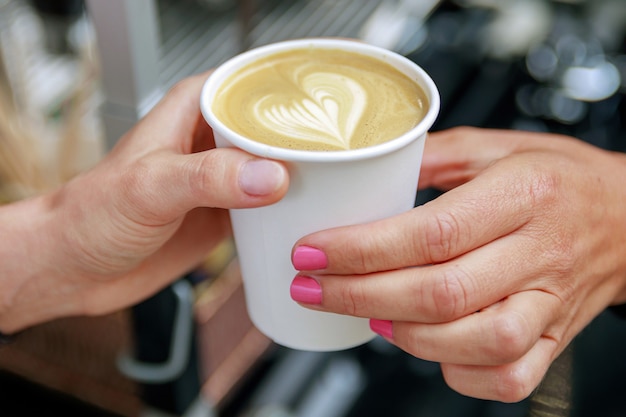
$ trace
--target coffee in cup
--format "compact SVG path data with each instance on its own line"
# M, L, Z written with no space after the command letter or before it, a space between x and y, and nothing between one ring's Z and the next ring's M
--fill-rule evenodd
M370 56L338 49L324 49L310 46L266 56L241 68L222 84L216 95L213 107L216 116L231 129L244 136L268 145L291 149L322 151L333 151L363 148L379 144L398 137L416 126L423 118L428 106L428 101L422 88L412 79L388 63Z

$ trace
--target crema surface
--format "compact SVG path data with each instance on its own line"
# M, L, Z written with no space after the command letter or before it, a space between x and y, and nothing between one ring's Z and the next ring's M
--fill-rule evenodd
M371 146L394 139L416 126L425 115L428 103L423 90L411 79L383 61L356 53L337 50L312 47L270 55L246 66L229 77L219 89L213 104L213 112L229 128L250 139L277 147L306 150L322 150L326 151L354 149Z

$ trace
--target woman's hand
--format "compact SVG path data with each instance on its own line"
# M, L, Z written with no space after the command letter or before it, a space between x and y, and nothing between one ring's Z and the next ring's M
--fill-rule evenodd
M292 257L295 268L303 271L292 283L292 296L306 307L373 319L372 328L394 344L417 357L441 363L446 382L458 392L475 397L509 402L522 400L538 385L551 363L582 328L610 304L626 302L626 156L597 149L575 139L548 134L463 128L432 134L427 141L419 186L449 190L442 196L407 213L378 222L323 231L304 237L296 244Z
M235 149L214 149L212 133L199 111L200 90L206 78L205 74L182 81L134 128L120 140L116 147L93 169L77 177L55 192L0 208L0 255L2 262L0 284L0 330L10 332L57 317L80 314L102 314L130 305L146 298L198 265L212 247L230 232L226 208L256 207L277 202L284 194L288 186L287 171L281 164L257 158Z

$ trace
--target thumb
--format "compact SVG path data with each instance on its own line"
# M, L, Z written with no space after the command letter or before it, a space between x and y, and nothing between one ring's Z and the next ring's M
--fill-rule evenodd
M289 183L288 173L284 165L272 160L262 159L233 148L220 148L187 155L167 153L156 156L160 161L146 161L138 176L142 190L137 192L142 195L147 206L156 208L150 212L164 216L163 220L173 219L196 207L235 208L258 207L275 203L283 197L287 190Z

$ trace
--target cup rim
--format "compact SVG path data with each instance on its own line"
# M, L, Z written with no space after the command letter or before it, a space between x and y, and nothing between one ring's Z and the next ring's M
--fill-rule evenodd
M438 116L440 105L440 98L438 90L433 80L418 64L395 52L356 40L325 38L304 38L282 41L253 48L229 59L219 66L209 75L202 88L200 99L200 107L204 118L214 131L223 136L235 146L247 152L260 157L284 161L333 162L366 159L386 154L404 147L428 132ZM428 110L420 122L413 128L394 139L375 145L358 149L330 151L315 151L291 149L274 146L255 141L232 130L218 119L212 110L214 94L224 80L235 71L247 64L263 56L304 47L312 47L328 49L343 49L380 59L391 64L420 85L426 95L429 102Z

